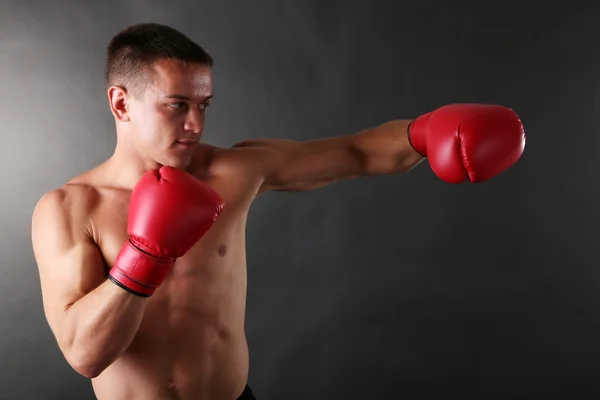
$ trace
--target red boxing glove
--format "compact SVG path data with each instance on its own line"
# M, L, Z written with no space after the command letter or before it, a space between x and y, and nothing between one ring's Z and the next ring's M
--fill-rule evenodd
M475 104L455 104L445 106L419 117L410 123L408 130L409 140L416 151L429 159L432 170L439 178L449 183L460 183L468 179L472 183L481 182L496 176L510 167L521 157L525 146L525 134L520 118L512 109L497 105Z
M173 266L176 259L184 255L212 226L224 208L223 200L213 189L186 172L168 166L164 166L158 170L148 171L138 182L131 195L128 219L128 232L130 238L121 249L109 274L109 278L113 283L134 294L145 297L151 296L163 281Z

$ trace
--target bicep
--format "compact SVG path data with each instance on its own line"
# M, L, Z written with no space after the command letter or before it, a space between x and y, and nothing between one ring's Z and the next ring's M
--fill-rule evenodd
M97 247L85 230L85 226L65 203L65 194L55 190L47 194L38 202L32 218L32 244L40 278L42 297L45 315L52 330L56 334L60 326L62 318L69 306L101 284L106 278L103 260Z

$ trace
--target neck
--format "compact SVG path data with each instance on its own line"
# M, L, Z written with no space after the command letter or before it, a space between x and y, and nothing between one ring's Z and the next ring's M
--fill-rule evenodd
M104 164L104 167L107 177L113 185L132 189L142 176L145 173L150 170L159 168L163 165L151 160L145 159L136 151L125 143L118 143L113 154Z

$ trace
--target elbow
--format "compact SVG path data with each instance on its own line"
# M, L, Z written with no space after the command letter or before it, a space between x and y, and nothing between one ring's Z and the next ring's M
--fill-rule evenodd
M99 376L102 371L95 369L84 368L80 367L76 368L77 367L72 366L73 369L82 376L89 379L93 379Z
M69 364L76 372L84 377L89 379L93 379L99 376L103 372L103 368L101 368L99 363L88 360L83 359L67 358Z
M67 362L76 372L86 378L93 379L99 376L107 366L99 358L94 356L91 352L84 350L72 350L64 353Z

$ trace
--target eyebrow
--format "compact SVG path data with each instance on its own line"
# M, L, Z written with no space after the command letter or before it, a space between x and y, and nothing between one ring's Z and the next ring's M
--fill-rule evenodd
M172 94L165 97L168 99L173 99L178 100L191 101L191 98L187 96L178 94ZM204 96L204 101L214 98L212 94L205 97Z

